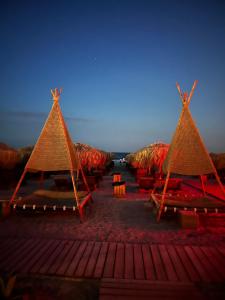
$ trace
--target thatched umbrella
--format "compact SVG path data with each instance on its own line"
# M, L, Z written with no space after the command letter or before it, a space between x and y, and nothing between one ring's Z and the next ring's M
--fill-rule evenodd
M73 146L75 146L75 150L79 153L80 160L83 167L86 167L89 171L93 168L99 168L104 167L107 162L111 159L111 155L108 153L99 149L90 146L90 145L78 143Z
M150 171L152 167L156 167L161 175L162 171L162 165L165 159L169 146L168 144L160 143L153 143L139 150L132 155L131 154L128 158L131 162L132 165L137 167L140 168L148 169Z

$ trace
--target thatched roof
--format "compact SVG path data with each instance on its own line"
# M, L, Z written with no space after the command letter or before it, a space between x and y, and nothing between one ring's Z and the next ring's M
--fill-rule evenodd
M144 147L134 153L129 154L126 158L128 162L132 164L135 167L140 168L144 168L149 169L153 166L156 166L161 172L163 162L168 151L169 145L164 143L159 143L157 142Z

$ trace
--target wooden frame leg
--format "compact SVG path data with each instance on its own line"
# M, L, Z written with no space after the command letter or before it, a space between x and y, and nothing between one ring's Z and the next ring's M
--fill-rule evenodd
M161 221L160 220L164 205L165 199L165 195L167 188L168 183L170 175L170 172L168 172L167 175L163 191L161 200L160 205L157 216L157 222Z
M78 209L80 217L80 222L83 223L84 221L84 208L81 206L79 206Z
M24 170L17 185L15 190L11 198L9 203L11 204L13 203L16 196L21 185L27 171L25 168Z

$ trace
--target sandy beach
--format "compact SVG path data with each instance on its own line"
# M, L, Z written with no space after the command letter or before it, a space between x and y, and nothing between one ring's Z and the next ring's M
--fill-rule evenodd
M209 245L213 244L220 245L225 245L225 231L224 227L205 227L201 226L197 229L193 230L181 228L176 218L162 218L158 224L149 199L149 193L140 193L138 189L138 185L135 181L134 177L127 171L124 165L118 165L115 170L119 170L122 174L122 178L126 181L127 191L124 198L117 198L113 196L112 177L110 174L104 177L99 186L92 194L94 202L91 206L86 209L85 220L82 224L77 215L71 214L67 214L41 213L37 214L27 213L13 214L0 222L0 237L24 237L70 239L76 240L99 241L122 242L139 243L148 242L154 244L160 243L175 244ZM197 189L193 189L193 193L199 193ZM183 187L190 191L191 187Z

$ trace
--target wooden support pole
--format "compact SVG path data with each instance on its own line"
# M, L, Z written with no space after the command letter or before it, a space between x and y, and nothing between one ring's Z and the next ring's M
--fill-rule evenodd
M176 86L180 96L180 98L183 104L183 100L182 93L180 87L178 83L176 83Z
M162 196L161 200L160 205L157 216L157 222L161 221L160 220L161 215L163 210L165 199L165 195L167 188L169 180L170 175L170 171L168 171L165 183L163 190Z
M27 171L25 168L24 170L17 185L15 190L10 200L10 204L11 204L13 203L16 196L21 185Z
M198 82L198 80L195 80L190 93L187 101L188 106L190 102L193 95L195 89Z
M75 183L73 171L72 170L70 171L71 175L72 181L74 193L75 199L77 206L77 207L80 212L80 208L79 199Z
M89 193L90 193L90 189L87 182L86 178L84 174L84 172L81 166L80 165L80 169L84 183L88 192Z

